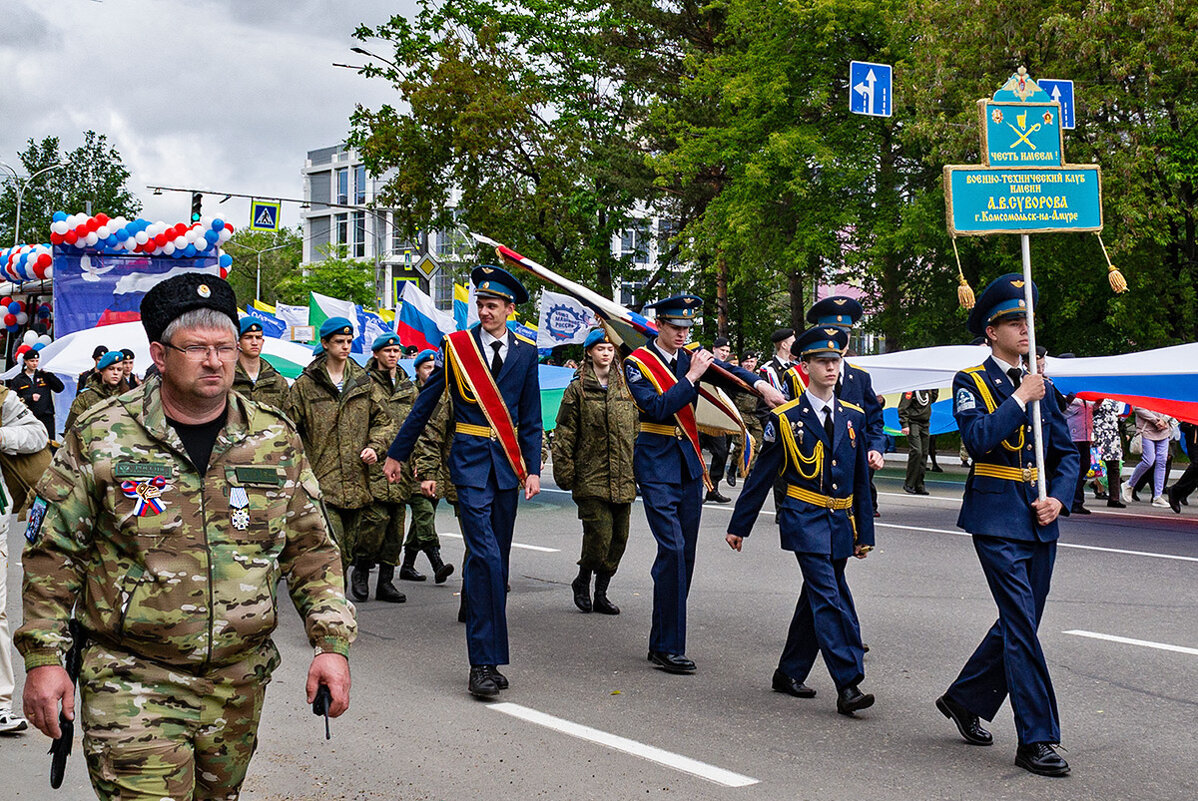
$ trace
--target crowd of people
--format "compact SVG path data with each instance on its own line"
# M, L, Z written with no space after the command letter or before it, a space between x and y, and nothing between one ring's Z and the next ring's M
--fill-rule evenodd
M154 366L139 381L131 353L97 348L65 425L59 449L29 508L23 623L15 639L26 665L25 712L38 729L55 738L74 715L74 683L80 682L89 772L101 798L236 794L253 749L264 688L279 659L269 638L276 622L274 585L284 576L315 652L306 686L309 702L327 687L333 716L349 706L348 651L356 633L354 601L405 602L395 580L426 581L416 562L423 553L438 585L456 569L443 561L433 520L440 499L451 503L466 545L459 619L466 624L469 693L487 700L507 690L509 560L519 498L535 498L550 450L555 482L572 493L583 532L572 601L580 612L619 615L611 587L628 541L633 505L638 493L657 546L647 661L670 675L699 670L686 653L687 611L703 503L728 503L719 483L745 480L727 529L727 545L741 552L768 495L774 496L782 548L794 553L804 581L770 686L800 700L817 695L805 682L819 654L834 682L836 711L849 717L875 704L863 685L865 642L845 571L849 558L866 559L874 544L876 493L871 484L890 443L869 375L843 359L861 304L845 296L826 297L809 310L807 331L777 330L766 363L750 352L735 360L723 338L707 350L687 341L704 303L691 294L653 302L658 335L621 357L621 344L602 326L588 333L577 373L563 395L551 449L543 439L536 347L509 330L505 321L528 292L509 271L484 264L472 273L480 324L416 355L412 376L398 364L404 351L395 333L375 338L365 367L351 358L353 323L337 316L324 322L313 360L291 386L262 356L262 325L239 316L227 282L192 273L166 280L147 293L141 309ZM1055 699L1035 630L1053 572L1058 516L1082 511L1091 447L1105 470L1108 504L1127 503L1141 477L1175 512L1194 486L1194 467L1169 489L1164 486L1173 421L1143 409L1134 412L1143 458L1122 490L1117 404L1061 397L1043 408L1047 495L1037 495L1029 406L1056 391L1042 374L1024 370L1028 331L1017 276L1003 276L986 289L970 316L970 328L990 352L979 366L956 374L951 401L970 468L959 523L972 536L1000 617L936 705L971 745L992 744L980 720L992 720L1009 692L1019 737L1016 764L1040 775L1065 775ZM63 383L40 369L33 351L4 402L3 448L40 450L55 435L51 397ZM898 418L910 444L904 489L927 495L924 482L934 390L904 395ZM700 385L721 389L735 404L723 410L733 435L699 427ZM60 655L87 636L80 675L67 674ZM111 766L137 756L161 769L116 775ZM151 700L132 711L120 700L136 683ZM199 723L169 710L182 698L204 711ZM9 441L9 425L39 434ZM0 726L17 719L0 698ZM1194 426L1184 433L1193 454Z

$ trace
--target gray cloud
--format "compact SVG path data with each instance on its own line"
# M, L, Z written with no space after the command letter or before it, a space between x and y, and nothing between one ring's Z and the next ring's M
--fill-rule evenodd
M77 146L85 129L106 133L133 174L129 184L145 205L144 217L172 222L186 218L190 200L183 194L151 196L146 183L291 197L302 195L300 173L307 150L343 141L355 102L374 107L398 98L381 80L369 81L350 70L333 67L332 62L361 63L349 50L352 32L359 23L378 24L393 14L411 12L416 0L306 0L281 3L268 0L121 0L88 1L7 0L0 43L0 109L0 158L12 163L27 140L59 135L65 150ZM237 226L248 224L248 201L231 200L219 209ZM283 223L298 222L298 209L284 206ZM206 211L216 211L214 201L206 201Z

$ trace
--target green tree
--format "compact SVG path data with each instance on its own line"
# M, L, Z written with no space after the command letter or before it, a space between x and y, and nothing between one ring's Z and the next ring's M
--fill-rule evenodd
M300 227L290 228L281 228L277 232L257 231L246 228L237 230L223 247L233 259L233 265L228 274L228 280L234 289L240 305L244 307L253 302L258 281L258 269L261 264L261 300L273 304L279 300L280 286L284 280L299 275L302 256L302 235Z
M373 265L368 262L348 258L346 250L342 245L328 250L325 258L307 266L303 271L294 272L278 281L276 302L297 305L308 305L310 291L369 307L375 306L374 272Z
M110 145L105 135L89 130L84 133L84 142L78 147L62 155L58 137L48 136L39 142L29 139L27 149L18 154L26 176L60 162L66 165L39 176L26 190L21 205L21 229L18 239L21 243L49 243L51 215L58 210L73 213L86 211L89 203L93 214L102 212L112 217L136 218L142 206L126 185L130 174L116 148ZM10 177L0 194L0 243L12 243L16 208L16 193Z

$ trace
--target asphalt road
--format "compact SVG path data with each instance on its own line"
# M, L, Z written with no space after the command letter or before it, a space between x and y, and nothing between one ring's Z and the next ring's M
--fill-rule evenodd
M993 722L994 747L967 746L933 705L996 616L970 541L955 528L960 488L949 475L927 498L904 495L898 479L883 479L877 551L850 566L850 579L869 652L863 689L878 696L876 705L851 720L835 713L835 688L820 662L807 680L819 696L803 701L771 692L769 685L801 581L795 558L779 549L773 515L765 514L740 555L722 541L731 507L706 506L690 607L689 654L700 667L695 676L666 676L646 662L654 546L642 510L634 509L630 546L610 591L621 616L582 615L569 600L581 532L570 497L548 486L538 499L520 506L516 541L542 550L515 548L509 612L513 662L505 671L512 685L498 704L475 701L466 692L467 665L462 627L455 622L460 575L443 585L401 583L410 600L398 607L372 601L359 605L361 633L351 658L354 682L351 710L333 723L331 742L303 702L303 681L310 655L298 616L285 614L276 639L284 659L268 693L258 750L242 797L249 799L855 799L1190 799L1198 797L1198 681L1198 628L1193 621L1198 575L1198 505L1180 516L1142 504L1119 514L1091 501L1095 515L1063 521L1054 585L1040 632L1061 710L1063 744L1074 774L1064 779L1039 778L1013 766L1015 735L1008 705ZM78 744L62 791L47 791L47 739L32 732L0 739L0 796L7 798L91 798ZM9 620L19 621L19 565L9 565ZM445 537L442 548L449 562L460 563L461 539ZM442 508L438 531L457 532L451 513ZM19 528L10 535L11 554L22 542Z

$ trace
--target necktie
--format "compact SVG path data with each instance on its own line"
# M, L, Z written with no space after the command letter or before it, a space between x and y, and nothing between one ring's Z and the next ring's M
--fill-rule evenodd
M491 343L491 346L494 352L490 367L490 371L493 376L497 376L502 366L502 359L500 355L500 350L502 346L501 342L496 341Z
M1012 381L1014 386L1016 389L1020 386L1022 378L1022 371L1018 368L1012 367L1006 372Z
M831 406L825 406L823 411L825 415L824 420L824 428L828 438L830 446L833 442L834 426L832 415L832 410Z

